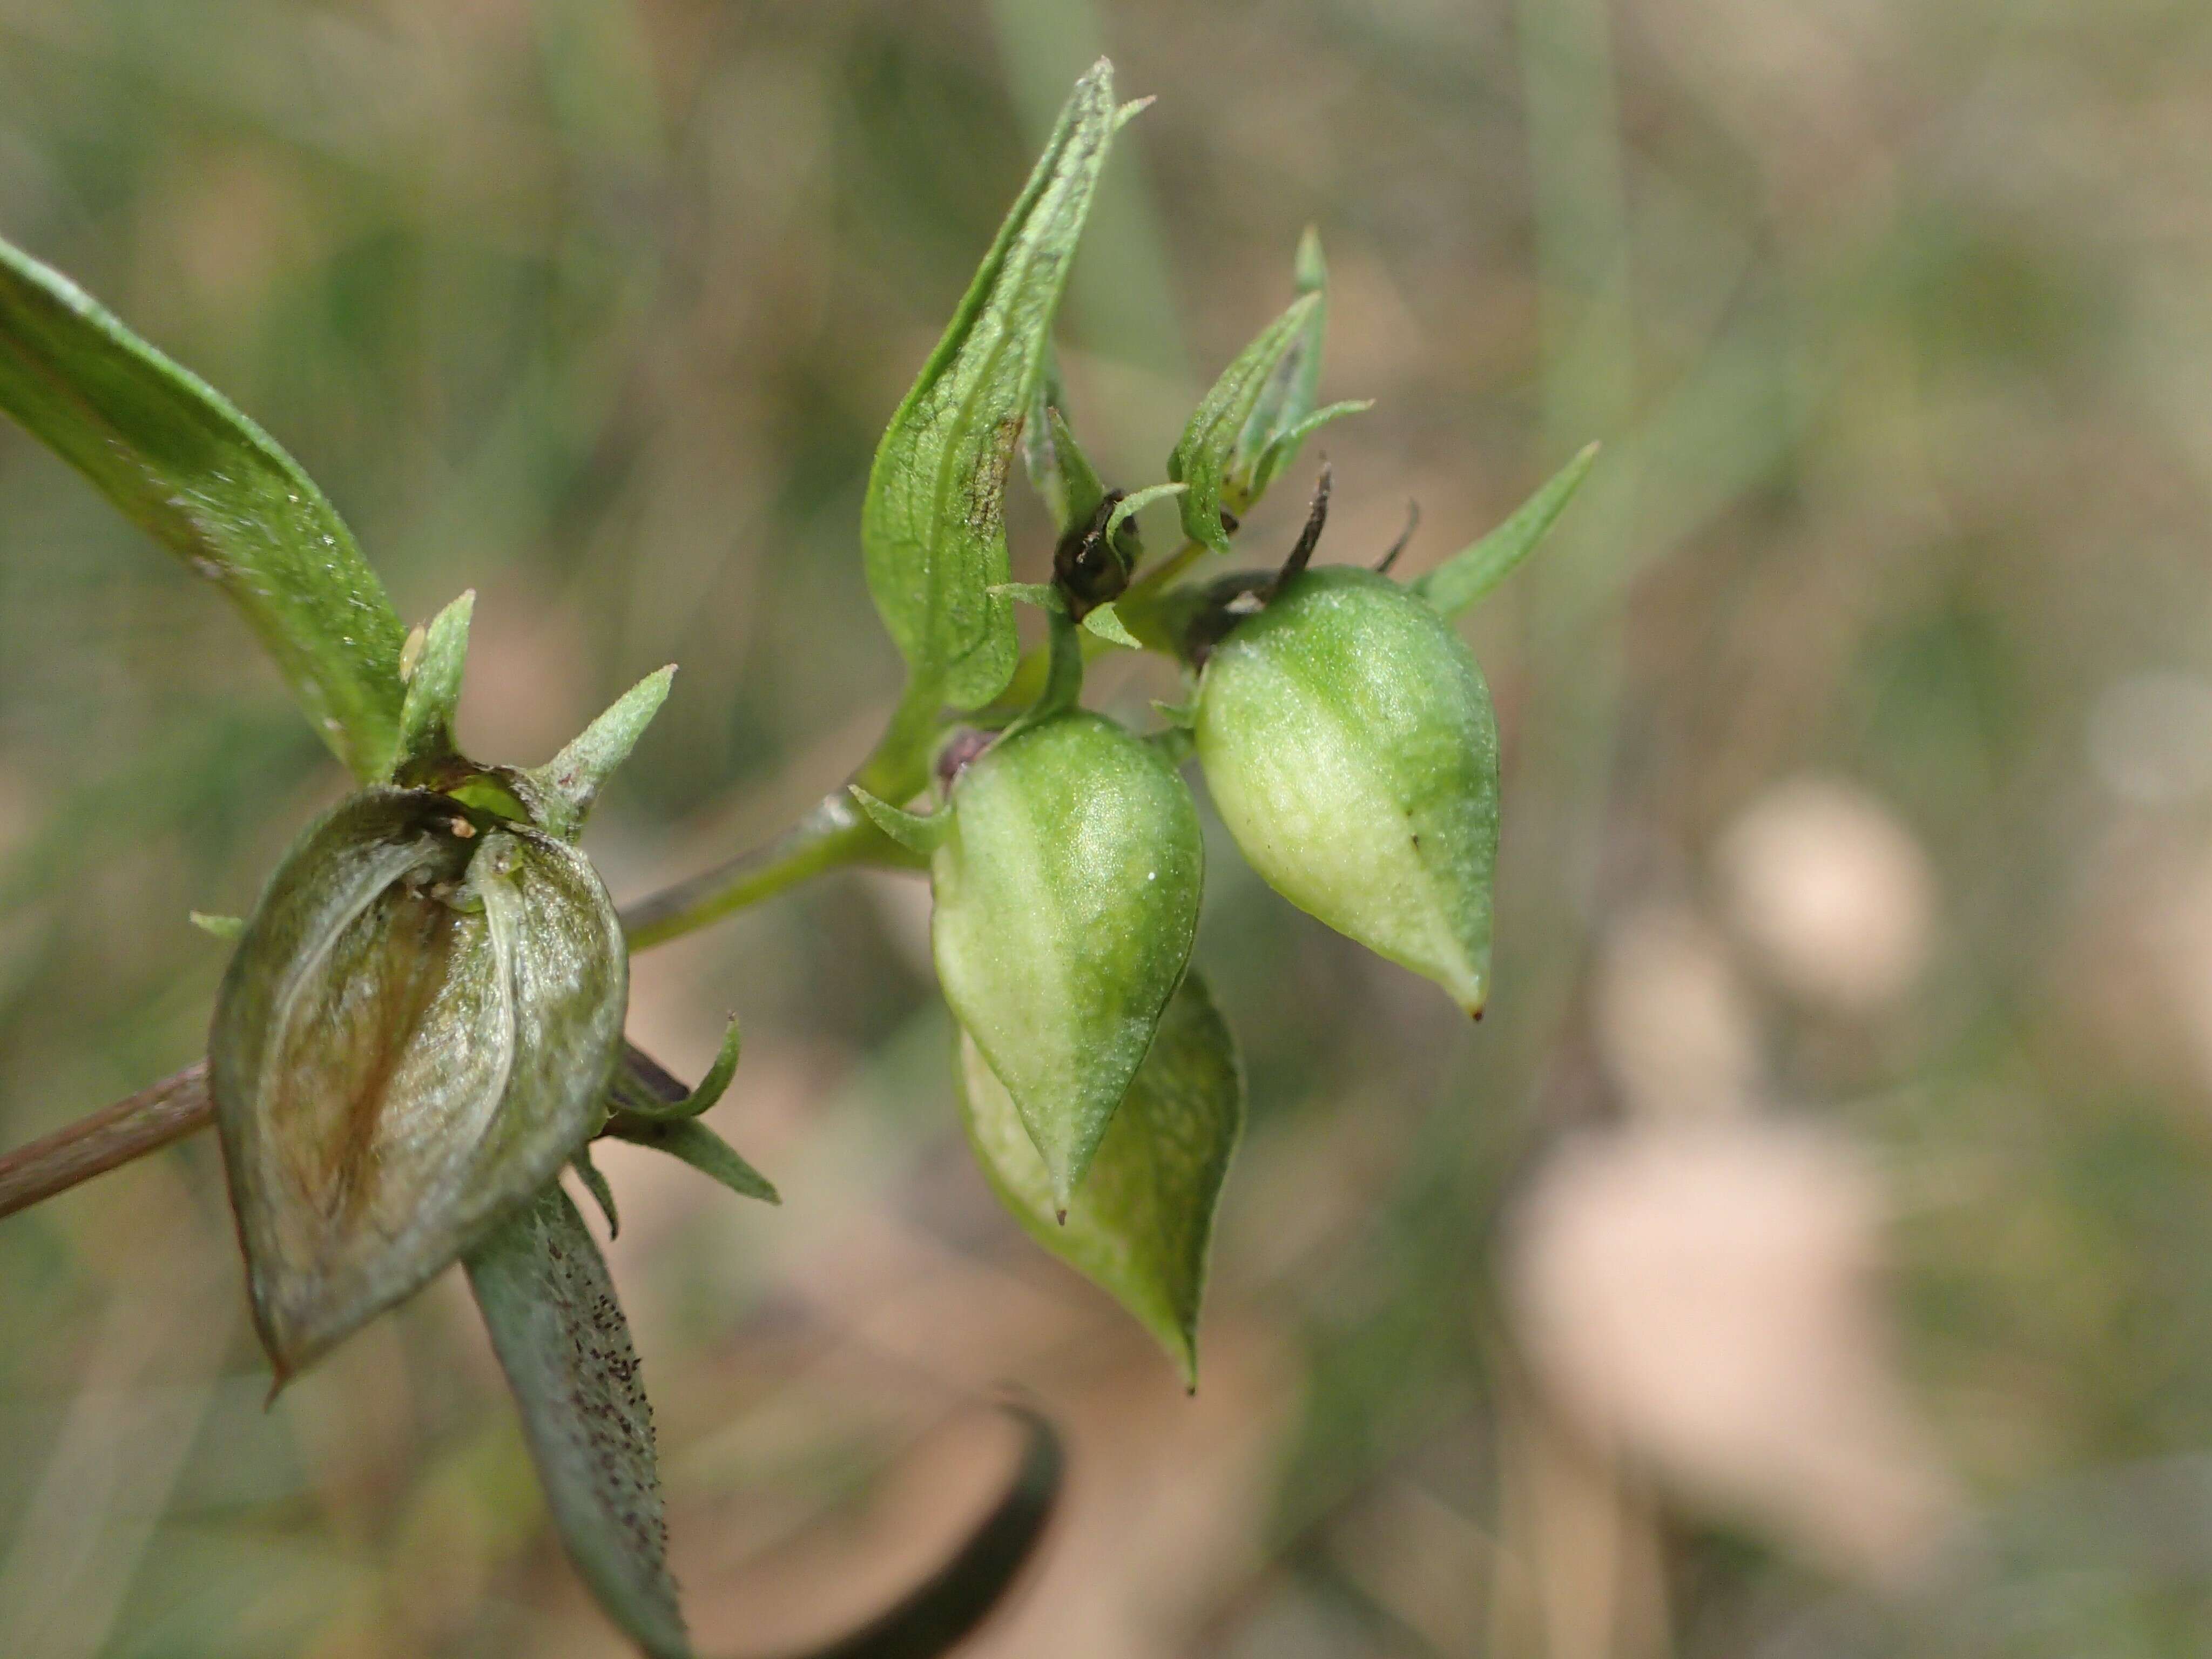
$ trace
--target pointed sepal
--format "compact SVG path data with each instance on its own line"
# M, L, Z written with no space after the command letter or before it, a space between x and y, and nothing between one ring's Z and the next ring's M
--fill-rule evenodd
M422 634L419 648L411 634L401 658L405 686L393 772L396 779L421 764L439 761L456 753L453 725L464 675L475 593L469 589L437 614Z
M1086 614L1081 624L1085 630L1111 644L1127 648L1143 649L1142 641L1128 630L1113 604L1109 603L1099 606Z
M941 811L925 815L916 814L885 802L856 784L848 787L850 794L870 820L893 841L911 852L926 856L933 854L949 834L950 822L946 813Z
M1067 425L1063 412L1066 404L1055 360L1048 347L1042 370L1023 428L1022 448L1024 468L1030 483L1052 516L1057 532L1063 537L1088 525L1105 495L1104 486Z
M609 1110L647 1119L667 1120L697 1117L719 1102L733 1078L741 1055L741 1030L734 1014L728 1022L714 1061L698 1085L689 1089L641 1049L627 1043L609 1094Z
M665 1119L643 1118L620 1112L610 1119L605 1132L609 1136L666 1153L740 1195L778 1206L781 1200L776 1188L711 1128L696 1118Z
M645 677L605 710L549 763L528 774L542 792L546 830L573 840L609 778L628 757L666 699L677 671L672 663Z

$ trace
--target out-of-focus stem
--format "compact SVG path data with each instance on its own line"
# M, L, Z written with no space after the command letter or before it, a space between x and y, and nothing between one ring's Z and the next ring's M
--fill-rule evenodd
M3 1217L172 1143L211 1122L213 1115L204 1059L155 1085L0 1158L0 1217Z

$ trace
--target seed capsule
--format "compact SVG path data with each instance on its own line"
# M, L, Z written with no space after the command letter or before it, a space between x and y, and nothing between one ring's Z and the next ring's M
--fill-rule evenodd
M620 1042L628 959L612 906L587 860L568 844L526 826L483 817L436 792L378 787L353 796L306 833L279 866L241 938L219 994L210 1042L210 1080L258 1327L282 1378L422 1285L548 1182L595 1127Z
M1488 992L1492 881L1498 841L1498 739L1489 696L1472 653L1437 610L1384 577L1355 568L1326 567L1299 572L1231 628L1206 656L1195 714L1194 745L1217 809L1249 862L1282 896L1350 938L1442 985L1468 1012L1479 1016Z
M1001 739L969 763L951 786L944 839L933 856L933 954L951 1009L1006 1089L1047 1167L1056 1206L1064 1211L1143 1059L1190 956L1203 881L1201 829L1189 791L1158 750L1108 720L1075 710Z

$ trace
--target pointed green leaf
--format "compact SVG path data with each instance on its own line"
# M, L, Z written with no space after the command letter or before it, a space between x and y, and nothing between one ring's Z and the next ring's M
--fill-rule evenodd
M1293 460L1301 442L1320 422L1312 421L1320 376L1327 318L1327 268L1317 229L1309 225L1302 236L1293 264L1297 294L1316 297L1297 342L1269 376L1239 436L1231 465L1228 507L1240 514L1261 496L1275 477Z
M1054 314L1109 147L1115 118L1110 66L1103 60L1079 81L1028 184L1014 205L945 334L891 421L874 459L864 507L862 536L867 580L880 615L908 663L915 693L969 708L989 701L1007 684L1019 652L1010 605L988 590L1008 578L1002 495L1018 434L1031 404Z
M556 1528L575 1566L609 1618L652 1659L688 1659L690 1650L674 1584L665 1565L665 1530L652 1417L634 1346L603 1259L575 1207L556 1182L495 1231L466 1260L469 1279L519 1409L526 1440Z
M1033 1237L1115 1297L1163 1344L1182 1369L1188 1386L1196 1386L1195 1337L1215 1210L1244 1118L1243 1082L1231 1034L1194 971L1176 994L1061 1224L1056 1220L1052 1182L1006 1089L968 1036L962 1041L961 1103L969 1140L991 1186Z
M742 1052L739 1021L732 1015L711 1069L695 1089L689 1089L641 1049L626 1043L610 1092L610 1109L647 1119L696 1118L718 1103L734 1075Z
M1409 586L1449 617L1458 615L1497 587L1544 539L1594 466L1600 446L1594 442L1584 448L1502 524L1474 544L1413 581Z
M739 1194L779 1206L781 1200L776 1188L711 1128L695 1118L646 1118L619 1112L609 1121L605 1133L610 1136L670 1154Z
M235 949L220 990L210 1038L210 1079L258 1329L282 1380L374 1316L411 1294L543 1188L599 1124L627 998L627 957L614 908L587 860L565 843L520 826L482 827L443 795L380 787L350 798L307 831L279 866Z
M549 799L549 831L572 838L581 826L609 777L626 759L668 696L677 669L672 663L647 676L599 716L544 767L532 769L530 775Z
M439 758L454 752L453 723L464 673L475 593L469 589L441 612L419 637L410 633L402 659L406 684L394 771L411 764Z
M245 918L198 912L195 910L188 913L192 925L213 937L226 941L235 941L243 934L246 926Z
M1233 475L1242 437L1276 378L1292 368L1310 320L1323 309L1323 296L1317 292L1301 295L1234 360L1202 398L1167 461L1170 479L1189 485L1181 501L1182 521L1188 538L1223 553L1229 550L1228 532L1221 518L1224 508L1233 515L1249 504L1251 495Z
M73 283L0 240L0 407L77 469L131 520L222 589L262 640L321 738L363 782L383 779L390 769L404 696L398 667L405 631L378 580L329 502L274 441L204 383L140 339Z

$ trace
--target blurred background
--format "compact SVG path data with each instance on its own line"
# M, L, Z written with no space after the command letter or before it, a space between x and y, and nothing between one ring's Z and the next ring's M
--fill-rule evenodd
M961 1141L916 884L842 875L639 960L632 1035L691 1076L738 1011L746 1060L714 1121L782 1187L781 1211L738 1202L672 1163L605 1152L626 1224L611 1254L656 1398L677 1566L706 1654L787 1651L850 1626L944 1555L1008 1462L973 1403L1014 1382L1070 1435L1067 1504L1023 1593L973 1645L976 1655L1546 1656L2188 1654L2212 1627L2212 12L2189 0L816 0L804 7L685 0L0 0L0 233L67 271L264 422L328 489L411 619L480 590L461 738L485 758L537 762L645 670L680 660L678 693L594 820L590 848L626 900L772 834L859 759L898 685L856 554L860 496L875 437L949 314L1073 76L1102 49L1153 108L1124 134L1062 317L1074 422L1115 482L1151 483L1198 391L1285 301L1300 228L1319 225L1334 276L1325 396L1379 401L1327 435L1338 492L1323 559L1370 559L1420 502L1413 570L1473 540L1588 439L1607 456L1545 554L1469 619L1508 744L1497 996L1484 1024L1273 900L1217 835L1198 955L1244 1045L1252 1122L1224 1203L1194 1399L1133 1324L999 1216ZM562 1561L469 1299L450 1279L349 1343L267 1411L212 1139L204 1136L0 1225L0 1648L15 1656L611 1656L622 1650ZM224 956L185 912L235 912L340 778L224 606L17 430L0 430L0 1144L40 1134L193 1058ZM1304 510L1294 477L1247 525L1247 556L1279 556ZM1139 717L1159 682L1117 664L1098 697ZM1018 574L1045 562L1042 514L1014 515Z

